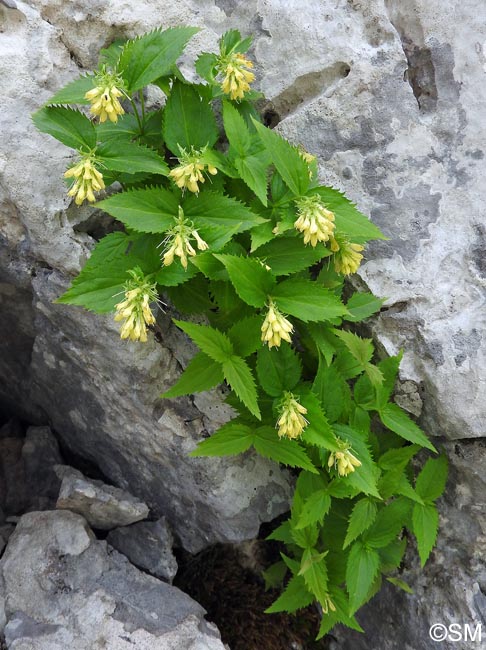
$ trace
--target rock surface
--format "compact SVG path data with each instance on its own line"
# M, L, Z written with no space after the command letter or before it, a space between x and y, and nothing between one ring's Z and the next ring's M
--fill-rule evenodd
M142 502L126 491L105 484L101 481L86 478L82 473L68 466L56 465L57 476L62 476L62 481L57 502L55 508L69 510L83 516L94 529L109 530L121 526L126 526L146 518L149 514L149 510L146 504Z
M108 543L125 556L138 567L149 572L157 577L171 582L177 572L178 567L176 559L172 552L173 538L164 517L155 522L142 522L111 530L106 539Z
M6 625L5 634L7 649L18 650L87 650L215 650L224 650L217 629L205 621L203 608L178 589L140 572L121 555L107 547L106 542L96 541L82 516L66 511L29 513L22 517L0 563L0 582L4 585Z

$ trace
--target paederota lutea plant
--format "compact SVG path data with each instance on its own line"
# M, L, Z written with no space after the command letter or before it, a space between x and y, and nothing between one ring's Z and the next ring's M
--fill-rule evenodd
M383 301L368 293L343 291L345 278L359 268L366 242L384 236L341 192L318 183L316 158L264 126L254 103L262 96L251 88L254 67L246 53L252 41L233 29L220 38L218 53L202 53L194 65L202 83L190 83L175 64L197 28L181 27L152 32L101 51L98 70L67 85L33 116L37 127L78 152L65 174L69 194L79 206L88 201L125 225L100 240L84 268L58 302L82 306L97 313L114 312L122 340L146 342L159 310L174 307L189 320L173 320L200 348L175 385L162 396L170 398L208 390L225 382L230 390L227 399L237 416L197 446L193 456L237 455L250 449L292 468L297 476L290 517L270 535L287 546L281 560L264 573L268 585L283 590L268 612L294 612L317 600L322 612L321 637L339 621L360 631L354 614L380 587L383 576L401 588L409 589L397 575L410 534L415 536L423 565L435 542L439 517L434 503L443 491L447 471L444 457L427 459L417 476L410 462L423 449L436 451L426 435L391 398L401 355L375 362L372 341L354 334L353 326L378 311ZM166 96L162 107L147 109L145 89L153 84Z

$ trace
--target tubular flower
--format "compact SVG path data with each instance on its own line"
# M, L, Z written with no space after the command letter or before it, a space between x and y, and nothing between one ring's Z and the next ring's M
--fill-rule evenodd
M150 307L150 303L158 301L156 289L156 284L148 278L144 276L143 272L138 268L129 271L132 278L125 283L124 300L116 305L115 321L124 321L120 330L120 335L122 339L145 342L147 341L147 326L155 324L155 318Z
M230 96L230 100L236 100L243 99L245 93L250 92L250 84L255 80L255 75L249 69L253 68L253 63L241 53L236 53L224 58L220 63L219 68L220 72L225 75L220 87L224 93Z
M313 195L306 197L302 197L296 200L298 219L293 223L296 229L304 234L304 244L310 243L314 248L319 242L325 242L329 240L333 233L335 226L334 221L335 217L333 212L327 209L322 203L318 195Z
M102 174L96 169L94 160L92 156L87 156L67 170L64 174L64 178L73 178L74 180L72 185L67 194L74 198L76 204L81 205L85 199L91 202L95 201L94 191L99 191L105 188Z
M307 409L301 405L292 393L286 392L280 406L279 413L279 417L277 421L278 433L279 437L286 437L292 439L300 437L308 422L303 416L307 413Z
M351 243L346 240L341 240L337 241L333 236L331 239L331 249L334 253L334 267L337 273L348 275L355 273L359 267L363 256L361 253L364 249L362 245Z
M336 608L334 604L329 595L328 594L325 598L324 603L321 602L322 610L324 614L328 614L330 612L328 611L335 612L336 612Z
M344 477L353 472L354 472L356 467L360 467L362 463L351 453L350 448L351 448L350 444L338 438L337 440L340 450L330 454L328 462L328 466L330 469L333 465L337 470L340 477Z
M179 216L175 219L176 225L167 232L167 236L163 242L165 246L163 257L163 265L168 266L173 263L175 256L180 258L182 266L187 270L188 260L188 256L196 256L196 251L189 240L194 239L199 250L204 251L209 248L208 244L201 238L192 221L187 220L184 216L183 209L179 206Z
M169 175L174 181L179 188L183 189L187 188L190 192L199 193L199 188L198 183L204 183L205 179L202 173L207 170L209 174L213 175L217 174L217 168L210 164L203 162L204 150L199 151L193 150L189 153L182 149L179 159L181 164L175 167L170 171Z
M313 171L311 167L317 160L316 156L311 154L304 149L304 148L299 146L298 151L298 152L300 156L308 166L309 168L309 178L312 179L313 177Z
M99 117L100 122L105 122L108 118L111 122L116 123L119 115L123 115L125 112L119 100L124 94L118 86L122 86L122 81L117 75L105 72L103 69L100 74L96 76L96 87L86 92L84 97L91 102L90 112L94 115Z
M275 347L279 347L282 339L290 343L291 341L291 334L293 331L293 325L287 319L278 309L271 299L269 301L267 313L261 329L262 334L261 337L262 342L268 344L269 348Z

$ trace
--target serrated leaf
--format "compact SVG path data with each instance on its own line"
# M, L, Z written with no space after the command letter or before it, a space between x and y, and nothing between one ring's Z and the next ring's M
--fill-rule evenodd
M102 144L97 148L96 155L106 169L123 172L131 174L139 172L145 172L167 176L169 170L168 166L165 162L156 152L148 147L128 142L122 142L112 139Z
M224 379L221 365L213 360L200 351L190 362L174 386L160 396L163 398L172 398L208 390L222 383Z
M228 330L227 334L232 342L237 355L245 358L251 355L261 346L261 316L250 316L237 322Z
M297 196L305 194L309 186L309 173L307 165L300 155L295 147L275 132L267 128L255 120L252 121L262 142L269 153L274 164L281 177L292 192Z
M280 283L273 290L271 295L280 310L286 313L297 317L304 322L311 321L323 321L332 319L345 313L346 309L338 297L323 287L311 281L291 278Z
M395 586L409 594L414 594L414 592L412 588L404 581L398 578L394 577L387 577L386 580Z
M170 95L166 103L164 114L163 129L164 139L168 147L174 155L180 156L180 147L190 152L192 146L198 150L206 146L212 147L218 137L218 131L214 114L209 103L201 97L194 86L175 81L172 87Z
M282 585L285 577L288 571L286 564L282 561L278 561L262 572L262 576L265 582L265 591L275 588Z
M265 538L268 540L282 541L286 544L291 544L292 542L291 528L290 521L288 520L281 524L269 535Z
M86 116L79 111L70 108L58 106L49 106L42 108L32 115L32 119L35 125L39 130L52 136L67 146L77 150L88 152L94 148L96 144L96 132L94 126Z
M252 146L252 138L245 121L235 106L226 100L223 100L223 122L226 135L231 146L239 157L243 157L248 154Z
M216 67L218 60L217 55L212 53L201 53L197 59L195 64L195 68L198 75L211 83L215 82Z
M387 239L379 229L366 216L359 212L354 203L349 200L344 194L333 188L322 186L311 190L310 194L318 194L325 204L327 208L335 214L335 223L337 232L347 235L352 242L360 244L373 239Z
M248 304L255 307L263 307L267 301L269 296L275 285L275 280L271 273L264 268L257 260L253 259L223 254L215 255L218 260L222 262L227 270L231 281L238 295Z
M234 159L234 165L238 172L241 178L249 188L253 191L264 206L267 206L267 176L266 172L269 162L265 155L260 154L258 155L249 155L243 158L239 157Z
M215 307L209 295L209 284L207 279L201 274L195 274L191 279L189 271L185 271L180 263L176 264L172 264L170 268L174 266L179 266L182 273L188 273L188 281L183 283L179 282L178 286L169 286L165 288L165 292L178 311L187 314L201 314L210 312ZM163 271L157 274L157 278L163 275Z
M365 293L355 292L351 297L346 304L348 314L344 316L344 320L352 322L359 322L369 317L380 310L385 300L377 297L370 293Z
M307 330L317 348L319 355L321 355L325 361L327 366L330 366L336 350L336 338L329 329L321 324L309 323L307 326Z
M378 463L381 468L385 470L398 469L401 471L410 462L411 458L419 452L421 448L419 445L408 445L395 449L391 449L386 452L379 458Z
M173 193L162 187L149 188L132 190L115 194L95 205L116 218L129 227L141 232L163 233L174 224L174 219L178 213L178 199Z
M401 437L413 443L416 443L433 451L436 451L436 449L421 430L408 416L399 406L393 403L387 403L379 412L380 418L383 424L392 431Z
M337 588L330 588L330 597L337 611L334 612L330 610L322 618L319 631L315 641L318 641L331 631L336 623L341 623L350 628L359 632L364 632L354 616L349 616L349 601L343 592Z
M170 73L176 61L182 53L187 42L200 29L191 27L174 27L164 31L158 30L153 31L133 40L128 41L123 48L119 63L119 69L130 93L133 93L161 77Z
M344 541L343 548L344 549L360 535L372 525L376 517L377 511L377 507L375 502L367 498L364 498L355 503L354 507L350 516L346 537Z
M269 221L265 223L252 228L251 233L251 247L250 252L253 253L261 246L274 238L273 227L273 223Z
M416 502L413 507L412 520L413 532L417 539L417 543L422 567L424 566L435 544L437 536L439 521L439 517L437 509L434 505L430 504L422 505Z
M364 339L353 333L345 330L334 329L333 332L336 336L342 340L346 347L352 355L359 363L364 368L371 359L373 354L374 349L373 344L371 339Z
M448 463L446 455L435 459L428 459L418 476L416 480L415 487L417 494L425 501L434 501L442 495L444 491L446 483L448 471Z
M362 539L367 546L374 548L380 548L388 546L398 535L407 522L411 506L410 502L404 498L398 498L379 510L374 523L366 532Z
M375 549L367 548L362 542L358 541L353 544L348 557L346 571L346 579L350 608L351 613L355 612L365 601L376 577L378 573L379 565L379 557L378 553Z
M398 355L394 356L388 357L379 362L378 366L383 376L383 381L381 386L375 386L376 392L377 411L385 406L389 400L394 390L400 364L403 356L402 351Z
M270 607L265 610L266 614L276 613L285 611L289 613L295 612L311 604L314 600L314 595L307 589L304 578L298 575L294 575L290 580L282 594L279 597Z
M291 347L286 343L282 343L278 349L270 349L266 346L260 348L258 352L256 369L258 378L261 385L267 394L273 397L280 397L286 391L291 391L300 380L301 374L301 364L299 359Z
M350 473L346 478L347 482L351 485L358 488L366 494L381 498L377 488L377 480L380 474L380 470L374 462L371 456L366 440L366 436L361 432L357 431L349 426L335 423L333 428L337 436L351 444L352 453L361 461L361 466L357 467L354 472Z
M393 571L399 567L402 561L407 545L407 540L405 537L402 539L397 539L387 546L379 549L378 551L380 558L380 569L383 573L387 573Z
M259 427L256 431L254 445L257 452L264 456L283 464L293 467L298 467L313 473L317 473L317 471L304 450L297 441L284 438L279 438L275 429L271 427Z
M175 287L187 282L196 276L197 272L197 268L191 265L186 269L179 263L174 263L168 266L164 266L156 273L156 282L163 287ZM207 296L205 296L206 300L207 305Z
M306 500L302 509L296 528L300 529L314 523L321 522L331 507L331 498L326 490L322 489L315 492Z
M334 364L327 366L321 361L320 361L312 389L319 398L324 410L326 416L331 423L337 421L343 417L349 409L351 402L351 395L349 387L345 380L338 373Z
M327 604L328 592L328 577L326 564L324 554L318 552L314 549L305 549L301 561L301 568L299 575L303 576L306 585L309 591L313 593L318 602L325 608Z
M194 323L173 319L173 322L189 336L196 344L200 349L212 359L217 362L223 364L233 357L233 348L231 342L225 334L214 328L204 325L198 325Z
M228 456L240 454L248 450L251 446L253 442L254 436L251 428L244 424L232 421L223 426L211 436L199 443L196 449L192 451L189 455L193 457L206 456Z
M254 377L247 363L240 357L234 355L224 361L223 366L223 372L227 382L241 401L256 418L261 419L260 409L258 405L258 397Z
M338 451L339 447L336 440L336 437L322 409L319 399L312 393L308 392L303 394L300 399L301 403L307 410L306 419L308 420L308 424L304 430L302 437L306 443L315 445L331 451Z
M94 75L88 74L79 77L79 78L72 81L54 94L46 103L46 105L75 104L89 104L89 100L85 99L85 94L90 90L96 86Z
M257 257L267 264L271 268L271 272L275 275L289 275L306 269L332 253L323 244L319 244L315 247L303 247L301 239L293 237L279 237L259 247Z

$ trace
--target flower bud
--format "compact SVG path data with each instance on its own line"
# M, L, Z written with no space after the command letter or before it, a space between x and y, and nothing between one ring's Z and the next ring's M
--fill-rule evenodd
M270 348L274 347L279 347L282 339L290 343L291 341L291 334L293 331L293 325L287 319L278 309L270 298L266 316L261 329L262 334L261 337L262 342L267 343Z

